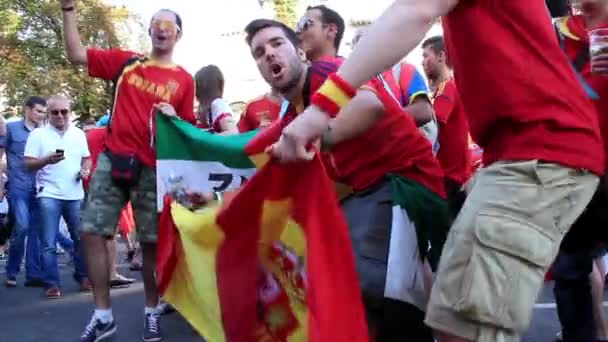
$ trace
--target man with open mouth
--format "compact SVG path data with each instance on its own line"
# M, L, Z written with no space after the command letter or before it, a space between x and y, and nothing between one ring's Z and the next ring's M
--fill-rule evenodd
M149 57L119 49L103 50L83 47L78 33L75 0L60 0L63 13L64 39L68 59L73 63L87 66L90 76L115 82L115 96L105 144L107 150L99 155L96 169L92 176L82 222L82 238L84 242L90 279L93 286L95 309L93 316L80 338L80 342L95 342L107 339L115 334L116 328L110 305L109 290L109 260L105 240L112 237L123 207L131 201L139 241L142 248L145 297L143 341L161 341L159 300L155 279L156 244L158 232L157 194L155 169L156 155L154 140L155 114L158 110L169 115L176 115L194 124L195 120L193 109L195 88L193 78L186 70L172 62L174 48L182 36L182 19L176 12L164 9L157 12L152 18L149 29L152 47Z
M433 155L431 145L417 128L412 117L405 114L399 104L388 92L378 78L360 90L353 102L345 111L364 111L372 113L378 122L368 129L356 132L340 130L340 115L335 118L335 130L329 130L322 140L323 149L322 159L330 176L337 182L345 184L352 189L340 202L348 224L370 329L376 341L393 341L405 331L412 340L423 342L434 340L430 330L423 322L427 296L423 282L423 261L429 242L424 239L420 249L416 237L409 240L412 244L393 244L395 237L404 232L415 235L416 226L436 237L447 232L447 209L441 167ZM252 22L245 28L252 55L263 78L289 102L289 106L280 120L256 136L260 143L272 143L282 129L309 105L312 95L333 71L338 69L340 61L319 60L309 65L294 31L276 21L261 19ZM394 229L394 182L400 182L402 191L409 199L401 229ZM431 239L430 258L440 250L439 239ZM388 259L396 260L404 255L397 267L388 266Z

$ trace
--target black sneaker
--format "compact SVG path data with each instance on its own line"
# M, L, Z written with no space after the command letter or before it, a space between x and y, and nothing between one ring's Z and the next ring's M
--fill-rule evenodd
M85 330L81 336L79 342L98 342L106 340L112 337L116 332L117 327L114 321L105 324L98 320L97 318L93 317L89 324L85 328Z
M159 303L158 307L157 305L157 311L161 316L164 315L170 314L176 312L176 309L170 304L162 300Z
M160 317L157 313L145 314L143 342L153 342L162 340L160 329Z
M17 283L16 278L8 277L5 282L5 286L8 288L15 288L17 287Z

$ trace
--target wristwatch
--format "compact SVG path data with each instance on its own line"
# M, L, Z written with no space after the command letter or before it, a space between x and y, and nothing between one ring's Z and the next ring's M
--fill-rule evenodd
M74 11L75 7L74 9L74 6L69 6L71 7L62 7L62 11L65 12L69 12Z

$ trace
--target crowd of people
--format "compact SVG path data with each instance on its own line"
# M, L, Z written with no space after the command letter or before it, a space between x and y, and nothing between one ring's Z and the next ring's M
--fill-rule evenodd
M346 26L340 14L325 6L309 7L293 29L273 19L255 19L244 28L251 54L269 90L248 103L238 122L223 94L225 80L218 66L205 66L193 76L173 62L173 51L183 34L184 25L179 14L163 8L150 20L151 51L148 55L120 49L99 49L82 46L77 24L77 6L73 0L59 0L63 14L63 35L68 61L86 67L90 76L115 82L112 113L99 122L86 122L82 130L73 124L70 100L57 94L46 99L34 95L25 102L22 120L2 125L0 146L6 155L6 194L12 228L6 270L6 287L16 287L19 269L25 255L25 286L44 288L47 297L56 299L62 296L57 261L58 245L67 251L73 260L74 278L82 291L93 291L94 312L79 341L98 342L114 336L117 328L111 308L110 288L128 286L134 281L116 272L116 236L119 231L128 245L132 270L142 270L145 292L143 341L161 341L160 316L172 309L160 300L154 279L158 227L154 112L179 118L214 134L236 134L256 130L281 130L281 138L267 149L279 162L307 162L318 152L331 178L353 190L339 199L349 230L370 331L374 341L517 341L530 323L533 305L552 264L558 313L563 329L557 337L566 341L608 341L608 330L602 314L603 272L596 261L606 253L604 226L608 220L608 185L604 176L608 141L608 79L600 66L608 64L608 55L590 55L590 31L608 27L608 0L580 0L579 12L552 21L543 0L424 0L396 0L371 28L358 32L352 44L356 46L349 59L338 54ZM421 299L406 292L398 296L386 294L392 217L390 174L404 178L408 218L404 228L425 231L430 247L422 246L426 295ZM400 60L422 42L424 76L417 67ZM445 34L422 40L436 18L440 16ZM191 201L203 205L214 198L214 194L190 193ZM69 236L60 233L63 219ZM141 250L142 264L134 256Z

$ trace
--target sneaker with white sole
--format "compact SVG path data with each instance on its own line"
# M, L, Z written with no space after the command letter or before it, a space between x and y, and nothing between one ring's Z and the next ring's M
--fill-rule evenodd
M143 341L146 342L154 342L162 340L162 336L160 330L160 315L157 313L150 313L145 315Z
M115 335L117 328L116 324L113 320L105 324L95 317L94 316L86 327L84 331L80 338L79 342L97 342L104 341L110 338Z

